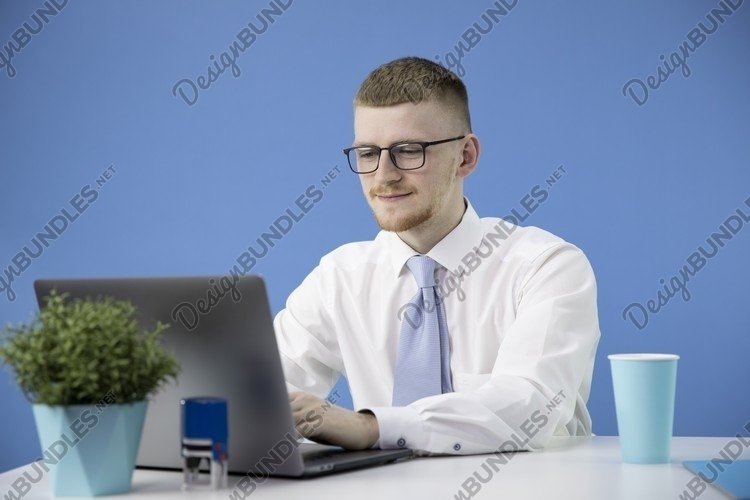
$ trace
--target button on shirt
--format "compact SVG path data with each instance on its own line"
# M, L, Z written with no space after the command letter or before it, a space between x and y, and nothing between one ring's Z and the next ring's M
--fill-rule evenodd
M380 231L373 241L348 243L323 256L318 265L290 295L285 308L275 316L274 325L288 391L304 391L324 399L342 373L348 380L355 410L370 410L377 418L380 436L376 446L384 449L408 447L425 454L469 454L543 448L552 435L591 435L591 420L586 407L599 337L595 274L581 249L540 228L518 226L499 218L480 218L466 198L462 221L426 254L437 262L437 282L445 307L451 352L450 367L454 392L425 397L403 407L391 407L398 340L404 309L418 288L405 262L417 253L392 232Z

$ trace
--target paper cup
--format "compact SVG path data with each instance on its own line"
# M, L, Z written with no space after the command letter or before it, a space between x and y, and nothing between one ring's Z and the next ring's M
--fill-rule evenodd
M674 354L647 354L614 354L608 356L611 366L618 428L623 462L643 464L666 463L670 461L670 449L673 427L677 364L679 356Z

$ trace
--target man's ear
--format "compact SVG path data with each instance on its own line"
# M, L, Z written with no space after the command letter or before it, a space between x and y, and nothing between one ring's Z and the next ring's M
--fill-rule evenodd
M478 137L472 133L467 134L467 140L463 146L461 162L458 169L458 175L461 177L465 177L471 174L476 167L479 159L480 151L480 145Z

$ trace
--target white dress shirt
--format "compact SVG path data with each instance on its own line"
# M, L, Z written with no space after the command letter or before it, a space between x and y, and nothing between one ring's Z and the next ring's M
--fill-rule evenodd
M323 256L318 265L290 295L284 308L273 320L288 391L304 391L324 399L343 372L349 384L355 410L370 410L377 418L380 434L376 447L385 448L408 447L426 454L471 454L514 449L534 450L544 447L552 435L591 435L591 420L586 407L599 337L595 276L581 249L540 228L518 226L499 218L480 218L466 198L466 209L461 222L426 254L438 263L436 275L444 302L451 350L450 365L454 392L427 397L403 407L391 407L398 340L404 308L417 291L416 281L405 264L410 256L419 254L392 232L380 231L373 241L348 243Z

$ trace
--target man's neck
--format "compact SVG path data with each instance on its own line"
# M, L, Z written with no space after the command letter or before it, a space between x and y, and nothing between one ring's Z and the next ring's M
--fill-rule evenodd
M419 226L403 232L397 233L400 239L413 249L421 254L426 254L438 243L454 229L458 226L462 219L467 206L462 195L457 204L446 207L445 214L438 217L434 217Z

